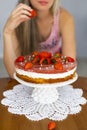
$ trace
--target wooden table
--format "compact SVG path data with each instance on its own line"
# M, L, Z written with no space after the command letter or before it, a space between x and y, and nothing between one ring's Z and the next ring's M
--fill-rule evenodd
M7 107L3 106L5 105L0 104L0 130L48 130L48 127L47 127L50 120L48 119L46 119L36 122L28 120L25 116L16 115L8 112ZM82 111L79 113L75 115L69 115L68 118L62 121L56 121L56 126L55 130L87 130L87 104L82 106ZM10 89L12 89L13 86L17 84L18 84L15 80L8 78L0 78L0 102L3 97L3 91ZM78 80L72 85L76 88L82 88L84 92L83 96L86 98L87 98L87 78L79 77Z

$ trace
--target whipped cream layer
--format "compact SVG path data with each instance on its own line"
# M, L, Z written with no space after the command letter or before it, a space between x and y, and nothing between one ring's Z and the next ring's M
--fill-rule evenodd
M26 71L19 68L16 68L16 73L20 74L21 75L27 76L33 78L38 78L49 79L62 78L66 77L73 74L76 70L76 67L68 71L61 73L54 73L50 74L42 73L38 73L30 71Z

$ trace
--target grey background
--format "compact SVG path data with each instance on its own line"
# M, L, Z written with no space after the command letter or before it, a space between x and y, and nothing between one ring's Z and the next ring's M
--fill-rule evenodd
M77 48L77 57L81 57L85 58L83 57L87 58L87 0L62 0L61 5L67 9L74 17L75 23L75 33ZM17 0L1 0L0 3L0 57L3 57L3 28L5 23L7 19L10 14L11 10L12 11L16 4Z
M69 10L70 13L74 16L75 22L75 32L77 47L77 56L79 57L83 57L87 58L87 0L62 0L62 6L63 6L68 10Z

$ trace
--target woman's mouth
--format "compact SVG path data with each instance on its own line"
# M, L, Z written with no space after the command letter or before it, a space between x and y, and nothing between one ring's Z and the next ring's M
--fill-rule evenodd
M39 1L40 4L44 6L48 4L48 2L46 1Z

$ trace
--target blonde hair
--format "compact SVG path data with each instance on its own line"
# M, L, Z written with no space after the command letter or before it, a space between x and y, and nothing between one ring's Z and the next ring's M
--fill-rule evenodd
M37 36L41 36L37 33L38 31L38 29L36 23L36 18L32 18L32 19L26 22L21 23L16 30L17 40L18 38L19 44L19 49L21 50L21 54L24 55L31 53L33 51L39 50L38 49L38 45L39 47L38 41L39 37ZM50 8L52 9L50 9L53 15L56 13L59 7L59 1L61 0L54 0L53 6ZM19 3L23 3L29 5L30 5L30 4L29 0L19 0L18 5Z

